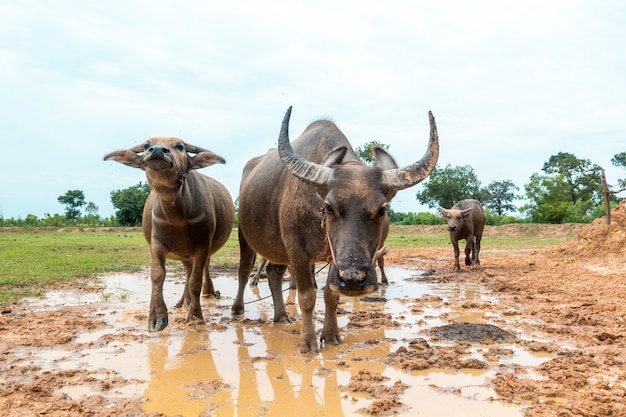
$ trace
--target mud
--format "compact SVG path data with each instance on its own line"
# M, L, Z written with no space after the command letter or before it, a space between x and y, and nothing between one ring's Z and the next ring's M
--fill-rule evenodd
M484 236L481 268L467 268L452 274L452 248L391 249L386 258L391 284L366 298L341 298L339 321L345 344L325 347L320 354L298 355L299 314L294 291L285 291L289 314L297 320L293 325L275 324L266 282L247 292L246 319L234 320L229 315L235 283L233 271L221 271L215 282L223 298L202 300L206 324L186 325L186 311L171 309L171 325L159 334L147 332L147 304L150 285L147 273L106 277L78 288L57 288L44 299L5 309L0 317L0 416L130 416L417 415L464 416L626 416L626 203L612 213L613 225L604 225L603 220L581 227L578 238L566 244L542 249L490 250L488 236ZM182 273L174 267L165 286L167 304L172 307L182 293ZM316 308L318 332L323 321L323 302L320 291ZM520 232L507 225L509 234Z

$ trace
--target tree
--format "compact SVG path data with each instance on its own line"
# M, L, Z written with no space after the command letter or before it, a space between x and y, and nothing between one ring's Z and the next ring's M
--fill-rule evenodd
M140 182L138 184L123 190L116 190L111 192L111 201L113 205L117 210L115 214L118 223L123 226L141 226L143 210L147 197L151 190L150 186L146 183Z
M575 204L578 199L589 200L600 203L601 201L601 167L592 163L587 159L579 159L574 154L560 152L556 155L551 156L548 162L545 163L542 169L548 176L560 177L562 183L566 188L571 204Z
M375 140L366 143L362 146L357 147L355 151L360 158L366 163L371 164L374 162L374 158L372 154L372 147L379 147L387 150L389 149L389 145L381 143Z
M88 202L85 208L85 212L87 213L87 219L89 223L90 227L94 225L94 222L97 218L98 206L93 202Z
M516 207L511 202L517 198L515 191L519 191L519 187L515 186L513 182L509 180L503 180L501 181L494 181L482 190L482 199L485 205L496 212L500 216L507 212L511 212L516 210Z
M81 207L85 205L85 198L84 194L82 190L69 190L63 195L58 197L58 202L66 206L66 210L65 213L68 220L74 223L76 219L80 214Z
M611 159L611 163L615 166L617 167L621 167L626 169L626 152L622 152L617 154ZM618 186L622 188L626 187L626 178L624 179L618 179Z
M452 167L449 163L443 170L437 166L433 169L426 183L422 185L424 189L416 194L417 200L433 209L439 206L446 208L450 208L460 200L469 198L481 200L481 184L476 174L471 166L458 166Z
M542 223L586 222L591 220L596 207L602 203L601 178L600 174L601 168L588 160L576 158L572 153L561 153L551 156L542 169L545 174L532 173L529 184L525 185L525 191L530 203L520 209L527 213L532 221Z

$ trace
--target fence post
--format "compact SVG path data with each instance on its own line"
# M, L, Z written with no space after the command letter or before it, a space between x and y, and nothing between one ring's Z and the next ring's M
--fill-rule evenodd
M604 168L601 171L601 178L602 190L604 201L606 215L605 220L606 218L606 224L610 224L611 222L611 211L609 198L609 194L610 192L607 185Z

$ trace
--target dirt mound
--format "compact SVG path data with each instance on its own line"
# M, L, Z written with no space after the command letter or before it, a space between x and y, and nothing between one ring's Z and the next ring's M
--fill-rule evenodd
M600 257L626 254L626 200L623 200L616 208L611 211L611 224L606 224L606 217L595 219L591 224L583 226L580 230L577 238L573 241L561 245L553 249L553 251L564 255L568 255L580 257Z
M574 223L558 224L542 224L520 223L513 223L500 226L485 226L484 236L512 236L510 237L526 236L530 238L540 238L560 237L569 235L578 232L583 225Z

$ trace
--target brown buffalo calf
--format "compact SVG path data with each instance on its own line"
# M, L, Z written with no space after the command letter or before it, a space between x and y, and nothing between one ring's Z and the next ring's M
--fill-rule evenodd
M485 224L485 216L484 211L481 205L478 201L471 199L458 201L450 210L440 207L440 213L448 221L448 229L450 233L450 239L454 249L455 261L454 272L460 271L459 257L460 253L458 242L460 240L466 240L465 253L466 257L465 262L466 265L480 266L479 254L480 250L481 240Z
M209 274L209 259L228 239L232 229L234 217L234 206L230 194L222 184L194 170L223 162L223 158L205 149L189 144L178 138L157 137L131 149L115 151L106 155L103 160L113 160L145 171L148 184L153 187L144 207L142 223L143 233L150 246L152 260L151 265L152 289L149 318L149 329L160 331L168 325L168 315L163 296L163 285L166 273L165 264L166 258L181 260L187 276L184 293L179 304L190 304L188 321L194 319L203 320L199 299L202 287L205 294L215 293Z

